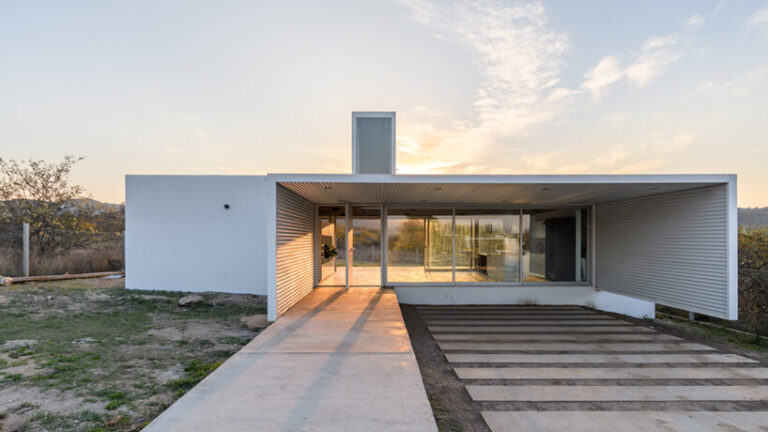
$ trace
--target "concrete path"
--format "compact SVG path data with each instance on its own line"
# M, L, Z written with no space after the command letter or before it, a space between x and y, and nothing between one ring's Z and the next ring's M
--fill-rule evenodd
M418 367L395 295L392 290L317 288L151 423L145 430L150 432L183 431L432 431L437 430Z
M755 360L658 332L653 329L598 312L576 307L480 307L422 307L416 308L470 397L474 408L479 412L492 432L533 431L611 432L620 431L665 431L698 432L711 430L768 432L768 369Z

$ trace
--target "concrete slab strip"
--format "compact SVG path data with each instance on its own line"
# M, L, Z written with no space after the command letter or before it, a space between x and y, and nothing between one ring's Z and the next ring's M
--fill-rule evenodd
M550 314L552 315L540 314L533 315L527 314L437 314L431 314L421 313L422 320L507 320L511 321L530 320L606 320L604 321L617 320L613 317L594 314L589 315L573 314L563 315L565 314Z
M654 411L631 412L587 411L483 411L482 415L492 432L538 431L543 432L557 431L582 432L646 432L662 430L680 432L722 431L764 431L768 420L768 412Z
M646 363L692 363L696 364L711 363L757 363L757 361L733 354L444 354L449 363L570 363L574 364L587 363L629 363L633 364Z
M470 307L463 307L417 307L418 313L432 312L455 313L521 313L532 314L561 313L565 314L570 313L585 314L597 312L586 309L576 308L541 308L519 307L480 307L476 308Z
M616 368L556 368L516 367L476 368L456 367L454 369L459 379L590 379L768 379L768 368L734 368L711 367L683 368L679 367L649 368L628 367Z
M761 401L768 400L768 386L709 386L705 385L677 386L664 385L656 386L631 386L613 385L609 386L595 385L524 385L520 386L508 385L467 385L466 389L474 401L522 401L535 402L554 401L558 402L569 401Z
M520 343L498 342L438 342L441 350L454 350L497 351L507 350L514 351L587 351L591 352L610 351L623 351L660 352L667 351L709 351L715 349L705 345L694 343L550 343L532 342Z
M436 325L427 327L431 332L444 332L465 333L469 332L502 333L550 332L563 333L593 333L602 332L607 333L630 332L654 332L656 331L645 327L631 325L625 326L578 326L574 325L568 326L440 326Z
M502 315L509 316L524 315L547 316L605 316L612 317L612 316L584 310L544 310L540 311L536 310L510 309L471 309L467 310L461 309L444 309L440 310L418 310L418 313L423 316L430 315L450 315L467 316Z
M597 325L602 326L626 326L631 324L627 322L616 320L525 320L518 320L514 321L506 320L448 320L426 319L425 321L429 326L444 325L478 326L505 325L523 326L540 325L557 325L568 326L572 325L581 326Z
M585 334L545 333L513 334L499 334L457 333L437 333L432 335L435 340L442 341L553 341L575 341L579 342L600 341L677 341L682 339L671 335L660 333L635 333L613 334Z

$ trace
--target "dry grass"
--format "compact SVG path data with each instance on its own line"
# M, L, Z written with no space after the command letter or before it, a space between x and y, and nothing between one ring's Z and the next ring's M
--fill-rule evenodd
M38 253L30 255L30 275L52 275L68 273L72 274L107 271L118 271L124 269L124 255L122 242L94 248L82 248L58 251L51 253ZM9 276L22 276L21 251L15 248L0 248L0 275Z
M124 269L123 246L122 244L94 249L75 249L48 254L35 254L30 256L30 275L49 275L71 273L83 273L107 271L118 271Z

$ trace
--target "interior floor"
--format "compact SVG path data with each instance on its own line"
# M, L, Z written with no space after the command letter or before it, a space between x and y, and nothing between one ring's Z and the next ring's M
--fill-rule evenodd
M437 271L428 271L422 266L389 266L388 271L388 279L390 283L407 283L452 282L451 270ZM381 286L381 268L377 266L362 266L353 268L350 282L350 286ZM324 272L330 270L330 274L322 280L319 286L344 286L346 274L344 266L338 266L335 272L325 267ZM482 273L474 271L456 271L456 282L496 282ZM546 279L530 275L523 280L527 282L542 282Z

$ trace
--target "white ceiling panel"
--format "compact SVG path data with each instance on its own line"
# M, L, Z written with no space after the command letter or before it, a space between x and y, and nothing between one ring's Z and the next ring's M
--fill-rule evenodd
M315 181L307 180L305 175L301 181L292 181L284 176L277 182L314 203L323 204L351 203L356 204L454 204L458 203L477 204L544 205L584 205L614 201L709 186L718 182L660 182L654 177L647 182L627 183L607 182L571 183L560 181L556 183L505 183L496 181L487 183L471 182L472 178L468 176L466 183L460 182L461 177L453 176L446 182L436 182L437 178L430 178L431 182L396 182L398 176L388 177L386 182L358 182L353 176L349 176L349 181L343 181L344 176L336 176L333 181L321 180Z

